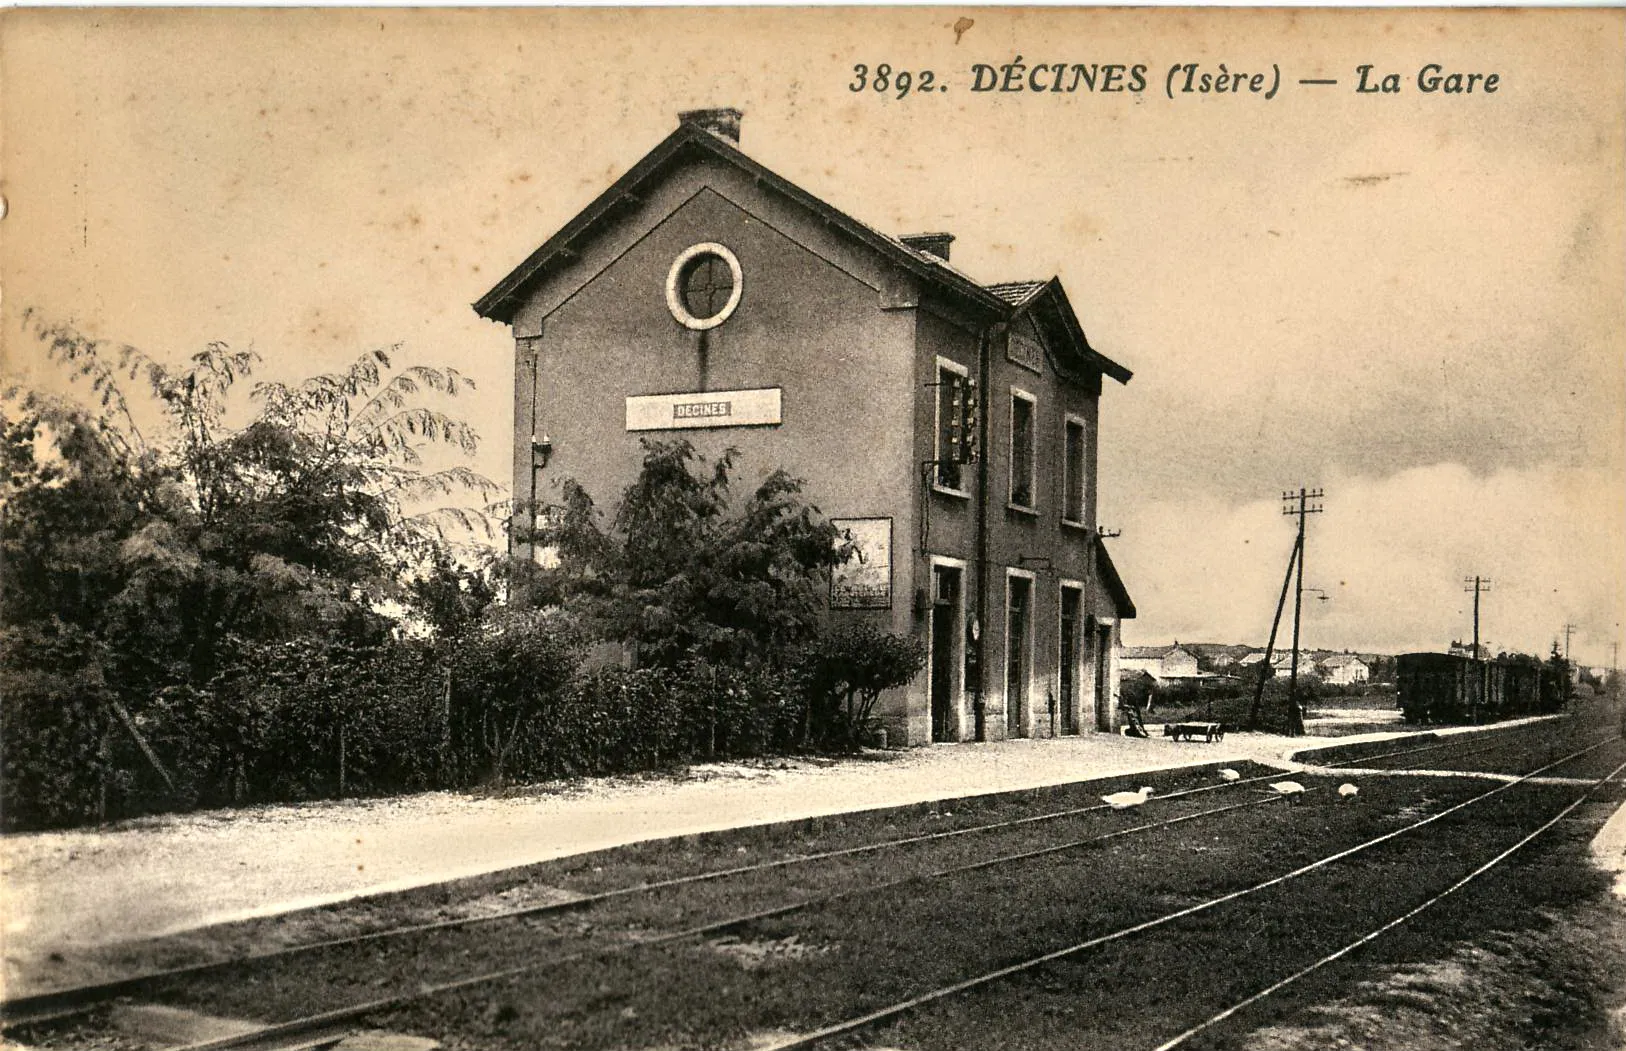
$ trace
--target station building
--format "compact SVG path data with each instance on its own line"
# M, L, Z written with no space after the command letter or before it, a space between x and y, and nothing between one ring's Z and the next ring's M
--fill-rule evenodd
M514 492L517 507L546 506L565 477L582 484L600 507L611 508L642 464L640 437L685 437L709 458L736 446L742 481L781 468L806 481L805 497L853 538L861 554L832 576L831 615L869 618L887 630L917 634L930 648L926 671L878 706L891 742L910 744L1110 731L1116 729L1119 626L1135 609L1096 528L1098 409L1104 378L1126 384L1131 372L1092 348L1058 279L981 284L950 264L951 234L889 237L758 164L739 149L741 113L723 108L682 114L675 130L474 304L481 316L509 326L515 342Z

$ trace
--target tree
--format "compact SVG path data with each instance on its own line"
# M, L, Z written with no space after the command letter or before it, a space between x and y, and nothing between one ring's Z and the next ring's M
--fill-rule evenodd
M411 571L432 564L450 530L492 531L483 509L424 504L457 493L478 495L484 504L500 488L464 465L427 469L424 452L438 445L469 456L478 440L470 426L421 402L423 394L454 397L473 383L452 369L412 366L390 374L391 350L368 351L342 372L316 375L298 384L259 383L250 394L257 410L241 428L227 425L229 396L259 362L256 354L213 343L177 369L132 348L89 339L67 326L34 322L51 358L66 366L100 397L97 431L110 451L132 467L138 483L165 496L140 507L125 553L129 573L112 612L136 624L158 616L187 641L193 679L213 673L209 657L228 634L265 638L321 624L331 629L375 632L383 627L375 609L384 598L403 598L401 582ZM167 427L150 445L136 424L124 381L139 380Z
M498 597L495 578L487 565L469 567L460 562L444 544L435 543L421 570L406 582L406 593L409 604L424 620L433 636L441 639L454 640L462 638L475 628Z
M472 385L454 370L415 366L392 373L390 351L370 351L343 372L315 376L297 385L259 384L244 407L230 401L259 358L217 342L173 368L132 347L101 342L26 314L48 355L94 396L80 405L13 386L0 403L0 458L5 500L0 516L0 589L8 714L3 737L7 812L39 802L48 821L84 805L107 763L68 764L66 775L79 781L55 795L74 802L45 806L45 789L12 776L66 741L80 742L60 754L83 753L82 741L132 737L155 769L160 765L138 726L168 717L177 689L200 698L246 647L319 633L333 642L371 647L388 637L393 623L381 610L385 599L410 600L409 576L432 573L454 530L490 529L483 509L433 505L438 497L471 492L487 499L498 487L464 466L430 469L425 454L436 445L464 455L476 448L473 429L423 402L425 395L454 396ZM130 399L150 398L151 411L138 411ZM229 422L234 409L248 416L240 427Z
M641 664L672 668L691 660L736 666L778 658L816 634L822 619L828 571L846 557L847 549L834 526L801 500L802 482L776 469L734 511L730 499L738 451L731 448L710 464L686 441L643 440L644 460L640 474L624 492L609 532L601 527L590 497L578 484L565 483L563 503L549 513L534 540L557 550L558 566L537 574L537 595L572 606L599 637L634 643Z

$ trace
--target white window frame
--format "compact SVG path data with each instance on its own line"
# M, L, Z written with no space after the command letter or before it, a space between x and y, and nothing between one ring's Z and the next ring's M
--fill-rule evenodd
M1062 489L1061 521L1065 525L1087 529L1088 495L1089 429L1087 419L1074 413L1065 413L1063 420L1062 469L1061 475ZM1068 430L1076 425L1081 433L1081 459L1077 484L1078 510L1082 518L1068 518L1069 505L1073 494L1069 489L1067 464L1068 450Z
M1028 598L1023 644L1021 673L1025 688L1024 693L1028 704L1018 714L1018 736L1030 736L1032 731L1034 684L1033 680L1035 623L1038 599L1037 577L1033 571L1007 566L1003 623L1004 647L1000 664L1001 689L1003 697L1006 732L1010 733L1010 716L1012 700L1009 689L1009 663L1011 632L1010 617L1012 589L1011 580L1020 578L1027 582Z
M695 331L705 331L719 326L731 316L740 303L743 293L743 271L737 256L724 244L713 242L703 242L689 247L679 254L670 267L665 284L665 294L669 312L685 328ZM713 255L723 260L732 275L733 286L728 299L717 314L708 318L698 318L690 314L683 302L680 282L685 269L691 261L702 255Z
M970 380L970 368L950 359L937 355L933 380L934 411L933 450L934 465L931 472L931 486L934 491L946 495L969 499L970 493L965 484L966 464L961 464L961 487L951 487L941 483L939 468L935 465L943 460L944 452L942 445L943 428L942 423L943 394L941 387L943 371L947 370L966 380Z
M1036 484L1039 420L1037 395L1013 385L1010 389L1010 401L1007 406L1008 418L1007 438L1008 468L1007 506L1011 509L1032 514L1038 514L1037 488ZM1030 416L1028 460L1028 495L1030 503L1022 504L1015 501L1016 477L1016 442L1015 421L1016 415L1014 403L1017 399L1028 403Z

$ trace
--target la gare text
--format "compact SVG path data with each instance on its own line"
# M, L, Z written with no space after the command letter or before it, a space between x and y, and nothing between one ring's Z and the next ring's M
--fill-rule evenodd
M1349 77L1285 78L1279 65L1234 68L1227 63L1174 63L1156 80L1149 63L1043 62L1029 64L1020 55L1002 64L974 63L963 81L931 69L912 69L885 62L853 65L849 92L898 99L945 93L955 87L979 94L1036 94L1117 93L1138 94L1161 87L1166 97L1222 95L1275 97L1285 81L1305 91L1350 90L1359 95L1388 95L1412 91L1429 95L1496 94L1503 82L1498 72L1452 68L1435 62L1422 65L1414 76L1368 64L1357 65Z

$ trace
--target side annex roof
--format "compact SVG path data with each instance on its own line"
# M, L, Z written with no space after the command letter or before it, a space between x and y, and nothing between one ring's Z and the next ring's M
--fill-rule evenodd
M1136 619L1136 608L1107 550L1106 545L1098 540L1094 545L1099 580L1112 599L1121 619Z

